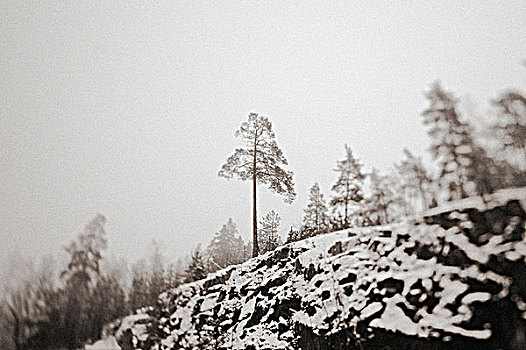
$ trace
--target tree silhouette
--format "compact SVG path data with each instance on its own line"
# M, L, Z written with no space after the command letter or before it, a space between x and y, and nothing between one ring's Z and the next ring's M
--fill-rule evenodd
M68 348L72 349L77 348L85 341L89 338L93 318L90 312L92 294L97 282L101 275L100 266L100 261L102 258L102 252L107 246L107 240L105 228L106 219L103 215L99 214L85 226L84 231L78 235L77 240L72 242L66 249L70 256L70 261L66 270L61 273L61 277L65 279L65 288L64 292L67 297L65 313L65 321L64 330L67 335L66 343Z
M438 161L439 165L441 185L449 191L449 199L465 198L469 195L468 188L469 181L473 181L475 176L474 167L475 145L471 134L471 130L469 125L461 120L458 110L458 101L453 94L443 89L439 82L435 82L425 96L431 105L422 114L424 120L424 124L429 127L428 133L432 140L431 152L434 158Z
M281 220L280 216L273 210L272 210L264 216L260 222L261 226L260 235L260 250L262 254L275 249L282 244L281 238L279 237L278 232Z
M338 161L335 171L339 173L339 177L337 181L333 186L331 190L337 193L331 200L331 205L336 208L343 207L344 213L343 219L345 228L348 228L350 223L349 218L349 205L353 202L357 203L363 200L361 189L365 177L362 172L362 166L354 156L350 147L346 144L345 146L346 156L343 160Z
M200 251L200 247L198 246L191 256L191 260L185 272L186 275L185 282L186 283L197 281L202 279L206 277L207 273L206 268L204 264L203 258Z
M106 232L104 226L106 222L106 218L102 214L97 214L85 227L84 232L79 235L77 241L71 242L69 246L64 249L71 255L67 269L61 273L61 277L65 278L66 282L78 288L83 288L87 289L96 283L95 279L100 275L100 261L102 257L101 253L107 246Z
M391 221L390 210L391 205L396 202L394 190L394 186L391 186L390 180L388 176L380 174L377 169L373 168L371 172L367 175L370 181L369 188L370 193L369 197L365 199L365 205L368 217L366 220L378 225L387 223Z
M500 114L499 122L496 127L504 142L504 148L511 148L522 152L526 166L526 97L519 92L509 91L502 94L499 99L492 102L499 108Z
M423 164L421 158L414 156L408 149L404 149L404 157L400 163L394 166L403 180L400 187L404 190L408 190L416 194L420 198L422 202L421 206L423 211L429 208L431 201L428 192L428 188L433 184L433 179Z
M207 249L209 258L211 261L212 265L211 269L214 271L231 265L240 263L243 257L239 254L243 249L244 243L242 238L239 234L237 225L230 217L227 222L222 226L221 230L214 235Z
M267 117L259 115L255 113L250 113L247 121L242 123L240 127L235 133L235 137L241 137L246 147L236 149L219 171L218 175L230 179L234 176L243 181L248 180L252 180L253 184L253 256L257 256L259 252L257 230L257 219L256 196L257 182L267 184L272 192L282 195L286 203L290 203L295 199L294 184L292 179L293 173L282 168L281 165L289 165L281 150L277 145L271 123Z
M313 186L311 187L309 195L309 202L304 210L305 214L303 220L304 228L313 231L315 235L326 233L329 229L329 217L327 213L327 208L324 196L321 192L318 182L315 182Z

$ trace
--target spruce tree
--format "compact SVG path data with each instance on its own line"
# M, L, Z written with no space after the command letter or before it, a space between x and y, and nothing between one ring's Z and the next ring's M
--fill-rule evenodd
M496 129L503 141L503 147L521 152L524 159L523 165L526 166L526 97L521 93L514 91L509 91L502 94L497 100L493 102L499 109L499 120L496 126Z
M403 182L401 186L403 190L407 190L411 193L416 195L421 201L421 208L424 210L429 208L432 199L429 188L433 185L433 180L431 176L424 166L420 158L415 156L408 150L404 148L404 158L400 164L396 165L396 169Z
M341 230L345 228L345 221L341 212L339 212L335 215L331 215L329 218L329 226L332 231L336 231Z
M155 305L159 295L166 289L164 262L163 263L164 258L161 252L160 245L155 239L152 243L152 251L150 256L149 269L148 294L148 301L147 305Z
M242 262L247 261L252 257L253 248L252 241L249 241L243 245L242 256Z
M242 261L242 257L240 253L243 250L244 244L243 240L239 233L237 224L230 218L222 227L220 231L215 234L207 249L209 257L211 261L211 268L213 271L221 269L231 265L240 263Z
M132 313L141 308L149 305L149 293L148 282L146 278L140 274L136 273L133 278L131 287L128 298L128 308Z
M336 194L332 197L331 204L336 210L343 210L343 213L339 212L343 215L344 224L344 228L348 228L350 225L350 212L349 212L351 204L361 202L363 199L362 189L364 177L362 170L362 166L354 156L350 147L346 143L345 148L345 158L339 161L335 170L339 175L337 182L333 185L332 189Z
M100 261L102 258L102 251L106 248L107 244L106 232L104 228L106 221L104 216L99 214L86 225L83 233L79 234L77 241L72 242L66 249L70 256L70 261L66 270L62 272L61 276L65 279L65 288L66 302L64 332L66 336L65 341L68 348L77 348L90 337L92 328L91 323L93 319L90 312L90 302L93 290L100 276Z
M263 254L267 252L275 249L282 244L281 238L278 234L278 232L281 220L280 216L273 210L272 210L264 216L260 222L261 226L259 238L260 238L260 253Z
M165 274L165 288L166 290L175 288L180 284L181 280L180 275L177 269L175 264L169 264L167 267Z
M61 277L65 278L66 282L76 288L88 289L94 286L97 278L100 274L100 261L102 257L101 253L107 246L106 232L104 226L106 222L106 218L102 215L98 214L95 218L90 221L85 227L84 232L79 235L77 240L70 243L66 250L70 255L70 261L66 269L62 272Z
M185 283L197 281L202 279L206 277L207 273L205 266L199 247L192 254L190 263L186 270L185 275L186 273Z
M257 229L257 219L256 196L257 182L267 184L271 191L284 196L285 202L290 203L295 199L294 184L292 179L293 173L282 168L283 165L289 165L281 150L276 143L275 136L271 123L267 117L259 115L255 113L251 113L248 118L248 121L243 122L240 127L235 133L236 138L240 136L246 147L236 149L219 171L218 175L230 179L234 176L243 181L252 180L253 194L253 256L257 256L259 252Z
M288 243L297 241L301 239L300 230L296 230L291 226L289 231L287 234L286 242L284 243Z
M10 345L14 346L14 349L24 349L29 348L28 344L33 324L35 320L34 307L36 303L34 297L36 293L34 284L27 280L20 288L5 287L5 298L0 305L3 307L5 303L5 318L1 318L0 322L5 322L5 328L0 329L0 333L5 333L7 337L6 342L1 344L6 347Z
M444 90L438 82L432 85L430 91L425 95L431 105L422 114L424 118L424 124L430 127L428 133L432 139L431 153L438 162L440 173L439 177L441 186L449 192L449 199L466 198L469 194L469 182L475 183L476 173L475 167L476 157L480 155L474 143L469 125L461 120L458 111L458 100L450 93Z
M304 210L305 214L303 218L303 227L302 231L307 232L311 232L315 235L327 232L329 227L329 216L328 216L326 203L323 195L320 190L319 184L316 181L312 187L311 187L309 195L309 202Z
M54 273L51 260L47 262L43 267L37 278L36 284L30 290L33 298L26 300L32 315L24 322L29 328L25 334L29 336L26 343L26 348L31 349L51 349L60 348L64 345L63 340L63 319L61 319L63 314L63 295L62 291L54 286Z
M90 310L89 308L91 323L90 339L92 340L99 339L104 325L125 314L126 314L126 305L124 292L115 278L108 276L104 276L98 280L96 287L91 297Z
M369 175L370 182L370 196L365 200L367 209L368 221L376 225L385 224L391 221L391 217L389 214L389 208L394 201L394 193L392 192L388 177L380 174L374 167Z

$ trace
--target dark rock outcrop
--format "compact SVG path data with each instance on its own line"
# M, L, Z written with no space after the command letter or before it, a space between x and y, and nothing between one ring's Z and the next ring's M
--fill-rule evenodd
M526 349L526 242L525 238L526 214L524 210L526 189L513 189L500 192L484 201L479 198L450 203L447 208L437 208L425 213L421 222L340 231L293 243L242 264L218 272L201 281L181 286L160 296L158 305L136 322L123 322L115 337L124 345L144 349L373 349Z

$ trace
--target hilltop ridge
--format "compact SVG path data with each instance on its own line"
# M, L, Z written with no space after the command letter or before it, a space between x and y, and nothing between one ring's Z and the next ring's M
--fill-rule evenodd
M203 280L182 285L160 295L157 305L116 322L108 328L109 336L86 349L199 349L353 349L404 348L415 346L425 349L466 349L475 347L513 349L523 348L526 342L526 241L524 236L526 217L526 188L502 190L485 198L470 198L430 210L406 222L382 226L347 229L288 244L266 254L209 275Z

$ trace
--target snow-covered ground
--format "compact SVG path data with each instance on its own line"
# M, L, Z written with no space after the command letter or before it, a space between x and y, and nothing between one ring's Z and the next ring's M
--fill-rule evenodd
M121 350L121 348L117 342L114 336L111 336L105 339L101 340L100 340L91 345L87 345L85 346L85 350Z
M115 339L129 348L180 349L270 349L320 348L304 344L311 339L319 342L346 341L350 344L367 345L380 330L389 334L463 344L464 339L485 342L507 342L502 347L514 346L524 340L526 319L526 242L524 238L526 190L519 189L499 192L486 203L474 198L425 213L426 222L404 223L388 226L351 229L315 237L283 246L272 252L210 275L206 279L181 286L160 296L158 311L126 317L113 337L107 340L112 347Z

